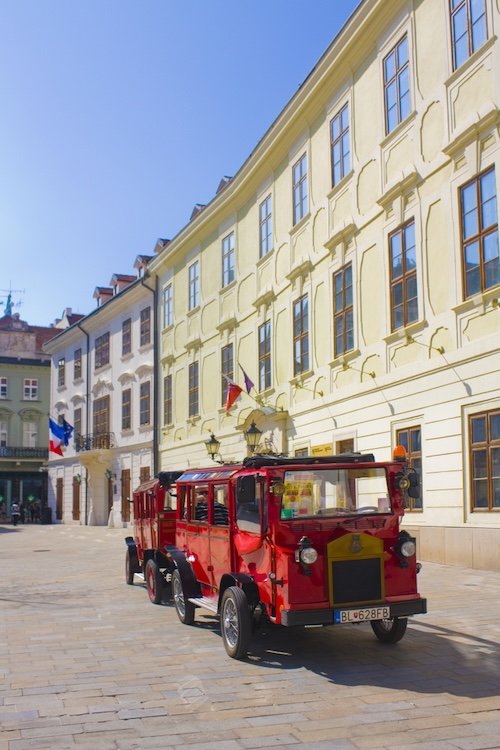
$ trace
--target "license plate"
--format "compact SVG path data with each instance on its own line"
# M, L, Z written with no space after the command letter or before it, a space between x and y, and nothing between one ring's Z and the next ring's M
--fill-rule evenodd
M381 607L373 607L356 609L340 610L338 609L334 610L334 623L339 624L364 622L373 620L388 619L390 618L390 607L386 606Z

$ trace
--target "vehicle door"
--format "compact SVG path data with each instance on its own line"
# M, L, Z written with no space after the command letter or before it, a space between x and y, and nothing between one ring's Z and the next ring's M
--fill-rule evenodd
M212 579L210 567L209 526L207 514L204 509L200 513L200 495L204 495L209 497L207 485L190 485L186 490L185 548L185 554L193 569L196 579L204 586L211 586ZM207 595L206 589L202 594Z
M212 585L218 589L222 574L232 571L231 558L229 514L229 490L227 482L212 485L212 492L209 505L209 530L210 562L209 569Z
M268 510L265 489L264 478L247 475L239 478L236 485L235 506L235 526L233 543L235 552L235 565L238 571L248 573L258 583L261 600L271 604L273 591L277 587L272 587L269 578L269 572L275 573L275 559L268 537Z

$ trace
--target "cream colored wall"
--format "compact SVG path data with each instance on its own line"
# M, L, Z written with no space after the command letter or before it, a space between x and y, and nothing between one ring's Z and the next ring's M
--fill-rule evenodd
M223 456L242 458L245 452L241 430L252 416L271 434L273 418L244 393L227 416L220 397L220 350L227 342L234 344L236 381L243 385L239 362L258 386L257 327L268 318L273 326L272 386L262 399L281 416L282 441L290 451L354 437L356 450L374 452L378 459L389 459L397 428L419 424L422 428L424 471L424 512L411 515L412 524L427 529L436 527L500 529L500 521L492 514L470 514L468 508L466 413L500 404L498 336L499 324L498 289L463 302L457 189L480 171L499 161L499 86L498 6L487 1L490 40L457 71L452 72L447 1L426 0L413 4L373 0L361 5L357 24L344 48L332 47L257 149L229 186L173 241L155 263L162 287L173 270L175 317L173 328L162 333L163 374L174 374L174 424L164 428L160 451L162 468L208 463L203 442L213 430L221 441ZM416 229L419 320L406 329L391 332L388 278L388 234L413 217ZM412 113L387 137L384 130L382 59L406 33L410 44ZM352 263L355 306L355 349L334 359L332 328L332 274L348 262ZM329 121L347 101L350 108L352 173L331 189ZM292 302L306 292L309 297L310 331L310 369L302 378L293 376ZM296 227L292 226L292 166L304 152L308 157L309 213ZM259 204L270 192L273 200L273 252L259 260ZM221 291L221 240L230 230L235 232L236 283ZM187 266L198 257L201 270L201 309L187 314ZM188 420L188 363L200 361L200 417Z

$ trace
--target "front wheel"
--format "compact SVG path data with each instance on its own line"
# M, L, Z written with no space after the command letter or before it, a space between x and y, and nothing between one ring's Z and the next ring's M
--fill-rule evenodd
M164 584L164 580L156 562L152 558L146 563L145 576L147 589L150 600L153 604L160 604L162 599L162 595Z
M224 593L222 600L220 615L220 620L222 636L226 651L229 656L236 659L241 659L246 657L252 629L252 622L247 598L243 590L235 586L230 586Z
M396 617L392 619L375 620L370 623L373 630L376 636L381 642L391 644L396 643L402 639L406 631L408 619Z
M178 570L175 570L172 575L172 593L174 601L174 605L179 619L183 624L189 625L193 624L195 617L195 606L184 598L184 594L181 577Z
M134 581L134 575L132 562L130 558L130 552L128 548L126 551L125 569L125 573L126 583L129 585L133 585Z

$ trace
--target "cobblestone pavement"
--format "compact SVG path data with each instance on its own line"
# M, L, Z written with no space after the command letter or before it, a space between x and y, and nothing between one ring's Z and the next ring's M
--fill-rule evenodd
M239 662L226 657L215 617L199 612L193 628L181 625L171 604L152 606L142 583L127 587L124 579L125 531L97 527L29 526L0 527L0 750L133 750L184 748L195 750L241 750L245 748L306 748L310 750L474 750L500 748L500 574L426 563L419 577L420 591L428 597L429 614L412 619L405 637L397 646L385 646L376 640L369 625L298 629L271 628L258 634L252 643L250 659Z

